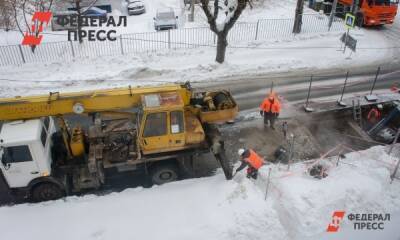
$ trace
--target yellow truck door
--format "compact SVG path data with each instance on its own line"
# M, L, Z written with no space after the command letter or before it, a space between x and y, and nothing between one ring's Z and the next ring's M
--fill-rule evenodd
M152 113L148 113L145 117L145 123L143 128L141 141L141 145L143 152L148 153L163 151L167 150L170 146L168 132L168 123L167 116L168 116L167 112L154 112Z

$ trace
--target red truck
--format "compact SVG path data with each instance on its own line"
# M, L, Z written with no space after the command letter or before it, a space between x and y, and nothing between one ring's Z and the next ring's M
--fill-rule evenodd
M393 24L397 12L399 0L359 0L358 8L359 10L356 16L358 20L357 20L360 25L368 26L372 26L388 24ZM353 5L353 0L338 0L339 4L343 5L344 9L345 10Z

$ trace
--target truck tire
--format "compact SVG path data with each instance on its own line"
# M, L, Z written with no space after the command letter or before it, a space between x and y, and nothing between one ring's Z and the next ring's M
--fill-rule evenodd
M178 172L179 172L178 168L175 164L171 163L167 163L169 164L159 164L155 165L151 171L151 180L153 184L159 185L178 180Z
M54 200L59 199L65 196L65 192L57 185L53 183L46 182L44 183L38 183L40 184L34 186L31 192L31 198L33 202L40 202Z

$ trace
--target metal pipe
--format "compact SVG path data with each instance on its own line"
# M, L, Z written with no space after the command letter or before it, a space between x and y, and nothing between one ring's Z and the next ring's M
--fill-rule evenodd
M376 82L380 72L380 65L377 70L375 78L370 92L370 94L371 96L375 87Z
M310 95L312 84L313 79L313 75L311 75L310 80L310 82L308 92L306 103L305 107L308 108L308 106Z
M339 102L341 102L343 99L343 97L347 83L348 78L349 74L349 70L348 72L347 70L345 80L341 95Z

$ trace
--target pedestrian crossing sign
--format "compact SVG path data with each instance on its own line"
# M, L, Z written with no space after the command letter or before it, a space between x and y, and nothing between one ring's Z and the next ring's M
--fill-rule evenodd
M355 22L355 16L350 13L347 13L345 17L345 24L347 28L354 28Z

